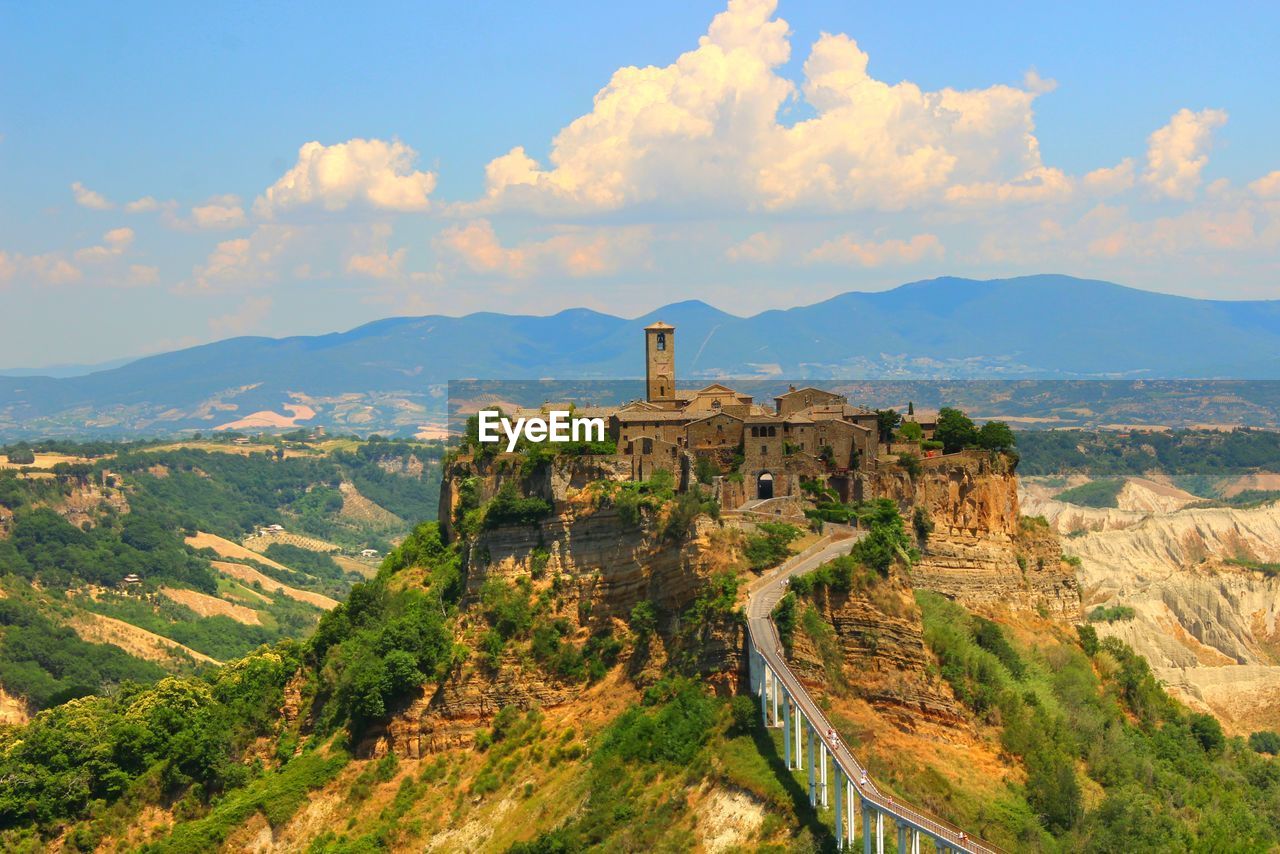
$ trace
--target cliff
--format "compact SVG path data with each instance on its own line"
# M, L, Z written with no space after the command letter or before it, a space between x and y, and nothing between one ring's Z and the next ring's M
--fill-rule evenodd
M922 461L920 473L914 478L901 466L882 466L873 478L874 493L894 499L921 539L922 558L912 569L912 586L940 592L975 610L989 611L1006 610L1035 612L1072 621L1079 618L1079 594L1073 567L1063 561L1058 539L1048 528L1021 517L1017 481L1013 463L1005 455L980 451L970 451Z
M1103 605L1133 608L1132 618L1094 623L1100 635L1118 635L1146 658L1174 694L1194 708L1214 713L1229 731L1245 734L1257 729L1274 728L1280 710L1280 580L1269 569L1280 560L1280 503L1245 509L1196 506L1167 509L1086 508L1057 501L1040 489L1031 489L1026 501L1068 540L1068 549L1079 561L1085 611Z
M909 589L900 577L873 587L844 594L823 589L817 592L812 603L805 602L799 607L815 609L813 614L801 617L789 659L803 683L820 686L823 692L862 700L899 729L914 732L923 730L947 738L952 730L968 731L966 714L948 686L934 673L933 660L925 644L919 612Z

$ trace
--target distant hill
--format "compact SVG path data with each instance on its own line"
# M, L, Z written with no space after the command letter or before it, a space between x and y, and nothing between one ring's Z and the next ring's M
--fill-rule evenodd
M141 359L116 368L73 377L0 377L0 437L84 434L124 435L216 428L261 411L279 413L275 427L294 423L355 430L409 433L439 417L445 382L458 378L626 378L640 375L640 328L658 318L678 326L677 371L684 382L746 376L797 379L900 379L1269 378L1280 375L1280 301L1208 301L1141 291L1106 282L1044 275L990 281L944 278L907 284L882 293L852 292L812 305L737 317L695 300L673 304L631 320L578 308L543 317L480 313L459 317L386 318L343 333L278 339L243 337Z

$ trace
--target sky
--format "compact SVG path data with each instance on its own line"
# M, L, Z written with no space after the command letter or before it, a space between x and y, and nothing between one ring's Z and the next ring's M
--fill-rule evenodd
M677 300L700 299L738 315L810 303L850 290L879 290L938 275L992 278L1052 271L1207 299L1280 299L1280 117L1273 85L1280 79L1280 8L1274 4L996 4L658 0L628 5L561 0L545 4L105 3L28 4L0 1L0 368L107 362L242 335L319 334L390 316L496 311L547 314L578 305L632 317Z

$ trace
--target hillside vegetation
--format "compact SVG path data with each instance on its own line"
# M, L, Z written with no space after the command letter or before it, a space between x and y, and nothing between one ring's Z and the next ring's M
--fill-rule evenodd
M438 500L438 456L433 449L393 442L341 443L331 454L294 442L296 449L247 450L229 443L200 442L198 447L97 443L44 443L16 448L48 466L14 465L0 470L0 605L0 686L34 711L74 697L110 691L127 682L151 683L166 673L197 673L211 661L226 661L286 638L304 638L313 631L322 609L345 597L352 584L373 570L348 556L340 567L334 555L273 541L258 554L235 546L234 556L184 542L195 534L231 545L265 525L278 524L324 537L300 540L354 553L369 546L383 551L410 528L389 510L375 523L345 514L341 483L367 483L403 512L418 513Z

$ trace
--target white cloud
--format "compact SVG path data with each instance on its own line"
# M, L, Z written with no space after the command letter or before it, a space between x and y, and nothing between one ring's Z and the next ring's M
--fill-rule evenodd
M795 85L776 71L791 56L787 23L774 17L775 0L731 0L696 47L666 67L622 68L596 96L593 110L565 127L554 140L548 169L542 167L519 146L487 165L488 206L560 210L608 210L654 202L744 206L756 209L898 209L946 198L948 188L957 187L960 201L981 195L1016 201L1069 192L1065 177L1041 163L1031 103L1052 84L1030 73L1025 89L1000 85L985 89L925 91L911 82L887 84L869 76L867 55L848 36L823 34L804 63L803 97L817 114L788 128L777 120L779 109L797 94Z
M890 239L879 242L861 240L855 235L847 234L825 242L808 252L805 257L808 262L873 267L912 264L926 259L935 260L944 257L944 249L937 235L927 233L914 235L908 240Z
M241 335L260 327L269 315L273 306L272 298L264 296L246 297L233 312L209 318L208 325L212 334L219 338Z
M154 266L138 264L130 265L127 281L129 285L149 285L159 283L159 269Z
M403 275L403 267L407 252L403 247L393 252L382 251L365 254L355 254L349 257L346 264L346 272L377 279L396 279Z
M1147 158L1147 170L1142 178L1159 194L1172 199L1188 200L1193 198L1201 180L1201 173L1208 160L1208 152L1211 146L1213 130L1227 122L1227 113L1221 110L1207 109L1197 112L1184 108L1173 116L1168 124L1152 133L1150 137Z
M299 237L300 232L292 227L270 224L257 227L249 237L226 240L218 243L203 264L197 265L190 280L179 286L180 291L208 291L223 288L235 288L271 282L280 278L279 262L284 254Z
M122 255L131 245L135 236L133 229L126 227L109 230L104 234L102 244L84 248L77 250L74 257L77 261L89 263L101 263Z
M74 182L71 187L76 203L83 207L95 210L108 210L114 208L114 204L107 199L101 194L86 187L80 182Z
M777 260L782 251L782 240L776 236L763 232L758 232L751 235L742 241L731 246L726 250L725 255L727 259L734 262L767 263Z
M1252 182L1248 185L1250 190L1258 196L1267 199L1280 198L1280 170L1270 173Z
M125 203L124 210L129 213L142 213L151 212L159 209L169 203L163 203L151 196L146 196L127 203Z
M521 279L540 274L566 274L572 277L608 276L625 267L638 267L645 264L650 232L647 227L569 229L544 240L525 241L509 248L503 246L489 221L479 219L446 229L435 238L433 244L444 267L458 267L475 274Z
M0 283L24 280L35 281L45 284L62 285L80 281L83 276L82 271L58 253L48 253L32 256L15 253L0 252Z
M1087 190L1096 195L1106 196L1118 194L1132 188L1135 182L1135 164L1133 158L1125 158L1114 167L1106 167L1093 170L1085 175L1083 181Z
M375 139L353 139L347 142L326 146L318 142L309 142L300 147L297 164L255 200L254 213L269 219L288 209L308 207L337 211L353 206L396 211L420 211L428 208L430 195L437 183L434 173L412 170L416 152L399 141L388 142Z
M240 198L232 193L210 199L200 205L191 207L191 223L195 228L217 230L243 227L247 222Z

